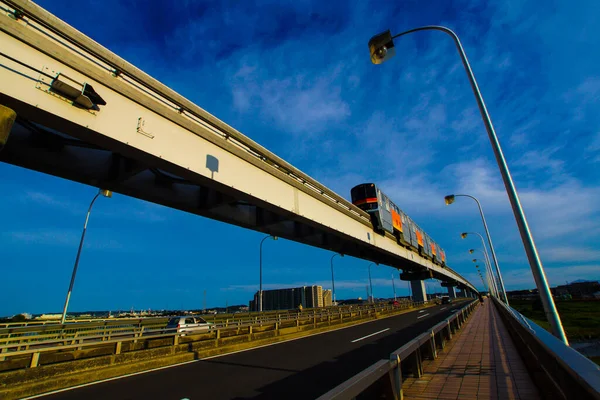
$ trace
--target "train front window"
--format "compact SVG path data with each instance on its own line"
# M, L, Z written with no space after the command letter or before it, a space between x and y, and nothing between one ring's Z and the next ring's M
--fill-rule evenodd
M359 185L351 189L351 195L352 203L365 211L370 210L377 209L377 199L376 188L374 184L368 183L370 184L365 184Z
M363 200L366 196L365 192L364 185L360 185L351 189L351 199L353 203L359 200Z
M352 203L359 200L363 200L377 197L374 184L362 184L364 185L359 185L351 189L351 195Z
M367 184L365 188L365 194L367 198L375 198L376 196L376 189L374 184Z

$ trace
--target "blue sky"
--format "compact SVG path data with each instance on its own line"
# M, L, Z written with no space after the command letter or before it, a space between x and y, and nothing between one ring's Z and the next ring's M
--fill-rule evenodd
M524 0L496 2L461 0L379 2L199 2L101 1L77 2L39 0L38 4L348 199L353 185L373 180L447 251L448 264L481 287L467 249L479 247L477 239L459 239L462 231L484 232L474 203L462 197L452 206L444 206L444 194L468 193L481 199L508 290L535 286L502 181L465 72L450 38L439 32L421 32L396 40L397 56L385 65L370 64L367 43L370 37L389 28L395 33L422 25L444 24L459 34L483 94L512 173L551 286L577 279L600 279L600 79L597 68L600 61L600 27L595 20L600 8L598 1L553 1L545 3ZM201 308L205 289L208 307L247 303L258 286L258 244L264 235L117 194L111 199L99 199L94 208L69 310L152 308ZM95 188L0 163L0 209L4 210L0 232L4 289L0 293L0 314L61 312L86 211ZM329 252L284 240L264 243L263 281L266 288L318 284L330 289ZM366 296L368 261L336 257L335 262L337 299ZM372 267L374 296L392 297L391 267ZM397 295L407 294L407 283L397 281Z

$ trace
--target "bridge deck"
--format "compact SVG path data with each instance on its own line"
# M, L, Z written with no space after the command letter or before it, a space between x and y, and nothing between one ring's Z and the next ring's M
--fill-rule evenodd
M490 301L486 300L483 306L477 309L464 328L453 339L444 350L438 353L438 358L425 365L422 378L408 378L403 385L404 399L540 399L539 393L528 373L499 314Z

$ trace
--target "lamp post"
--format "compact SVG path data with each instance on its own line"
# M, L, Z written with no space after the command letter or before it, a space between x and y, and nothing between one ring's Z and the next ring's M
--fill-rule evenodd
M481 275L481 271L479 269L479 265L475 264L475 268L477 268L477 272L480 276ZM490 277L489 276L489 272L486 273L486 278L488 281L488 288L489 286L489 281ZM476 262L478 261L475 259L473 259L474 264ZM486 270L487 272L487 267Z
M489 257L485 248L482 252L484 256L484 267L485 265L487 275L492 279L494 279L493 282L493 287L495 290L496 296L499 297L498 292L497 281L496 283L495 278L489 259ZM472 254L475 250L470 248L469 253Z
M473 196L465 194L453 194L451 195L445 196L445 202L447 206L453 203L456 197L467 197L473 199L476 203L478 207L484 228L494 263L495 267L503 294L505 296L504 300L508 306L508 301L506 297L506 293L503 280L495 252L490 235L481 205L477 198ZM490 267L491 269L491 262Z
M495 296L496 297L498 297L497 289L494 282L494 284L493 285L491 280L492 278L489 271L486 266L486 278L488 282L488 287L490 288L491 294ZM476 267L478 272L480 272L479 267L480 266L476 264L475 267ZM477 262L477 259L472 259L473 263ZM485 266L485 261L484 264Z
M460 237L464 239L470 234L475 234L480 237L484 251L484 255L487 262L490 266L490 270L488 272L492 278L492 282L496 291L497 291L497 295L502 301L502 297L504 297L504 301L508 307L508 302L506 294L503 286L499 287L496 281L496 277L493 273L487 252L486 245L485 247L485 242L482 235L476 232L463 232ZM500 291L502 288L502 292Z
M61 318L61 324L65 324L67 310L75 279L79 261L86 232L88 223L92 208L97 198L101 195L108 198L112 197L112 192L104 189L100 189L91 202L88 209L79 245L77 254L72 273L72 275L64 306L63 311Z
M414 32L429 30L441 31L447 34L453 39L467 74L481 114L507 192L531 268L544 308L547 318L552 328L553 334L568 345L568 341L564 332L560 318L553 300L541 262L515 187L498 139L495 132L492 122L475 78L462 45L456 33L447 27L430 25L416 28L392 36L389 30L370 39L368 44L370 52L371 61L375 64L379 64L393 57L395 53L393 39Z
M271 237L274 239L272 240L276 240L279 238L276 236L268 235L262 239L260 243L259 258L259 312L263 312L263 301L262 280L262 248L263 242L267 239Z
M489 291L489 282L488 285L486 288L486 284L484 280L480 270L478 268L477 270L478 272L483 285L485 290ZM475 266L478 267L478 265Z
M333 255L330 260L331 269L332 283L332 305L336 305L336 300L335 289L334 278L333 259L334 257L339 255L339 256L343 257L343 254L341 254L337 253Z
M371 303L374 303L374 299L373 292L371 276L371 265L376 264L378 265L378 263L370 263L368 267L369 278L370 292Z
M394 275L393 273L391 274L392 282L394 297L394 301L397 301L395 285L394 279Z

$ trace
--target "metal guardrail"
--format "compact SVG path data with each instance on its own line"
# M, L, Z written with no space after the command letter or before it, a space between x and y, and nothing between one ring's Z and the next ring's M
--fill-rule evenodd
M449 318L439 323L429 330L423 333L390 354L389 360L382 359L369 367L321 396L316 400L374 398L381 398L382 392L385 394L385 398L401 399L403 377L411 374L416 377L420 377L423 373L423 362L425 358L432 359L437 358L437 349L443 349L447 340L462 327L467 318L480 302L475 300L462 308Z
M47 346L65 344L72 342L82 342L91 338L109 340L113 337L132 335L136 337L151 334L157 331L163 332L166 328L166 324L171 316L164 317L109 320L100 320L89 322L74 322L63 324L56 324L29 326L14 326L7 328L0 328L0 355L9 351L27 350L32 346ZM201 316L212 324L213 329L220 329L232 327L238 328L294 320L300 315L312 315L321 318L331 313L345 312L350 309L354 312L386 308L407 308L423 305L419 302L402 302L397 306L381 303L324 308L306 309L301 312L295 311L275 311L260 313L249 313L227 316Z
M141 340L172 339L171 345L179 345L181 336L207 336L203 340L212 340L241 335L251 335L259 331L273 330L277 331L287 327L297 327L312 323L316 327L317 323L327 322L342 323L345 319L362 318L370 316L378 312L389 312L395 310L402 310L421 306L423 303L406 302L398 305L384 304L372 304L359 307L355 306L335 307L322 310L303 311L286 317L281 314L268 320L256 317L243 323L214 325L209 331L189 332L166 332L166 326L158 329L145 330L142 328L137 330L112 332L109 336L105 335L95 335L75 337L69 337L43 341L1 346L0 361L28 358L27 367L32 368L39 366L41 354L80 350L85 350L100 346L113 346L110 354L120 354L124 344L132 342L136 343Z
M494 299L495 304L522 358L539 390L545 398L554 399L575 399L579 400L588 399L600 400L600 367L584 356L514 309Z

